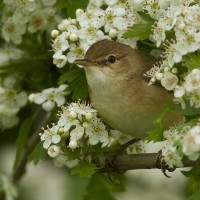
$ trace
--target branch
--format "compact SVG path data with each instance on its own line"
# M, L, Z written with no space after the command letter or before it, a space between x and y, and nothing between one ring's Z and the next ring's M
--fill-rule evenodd
M13 173L12 178L13 183L16 184L21 178L25 172L26 170L26 165L28 161L28 157L30 154L34 149L38 143L39 141L39 133L41 129L47 122L49 118L49 113L47 113L43 111L42 111L38 113L40 119L40 121L37 125L37 127L33 134L32 135L27 141L24 148L24 152L23 153L20 161L17 167Z
M141 169L155 169L153 168L162 169L163 171L163 166L165 170L172 171L172 169L164 163L163 162L164 165L162 166L162 164L163 160L161 159L160 161L162 162L157 162L160 160L159 159L160 153L141 153L143 154L138 154L120 155L116 155L107 159L106 159L104 167L100 169L100 172L123 172L128 170ZM183 161L183 167L192 167L196 165L196 162L188 160L184 160L186 161ZM179 167L174 166L173 170Z

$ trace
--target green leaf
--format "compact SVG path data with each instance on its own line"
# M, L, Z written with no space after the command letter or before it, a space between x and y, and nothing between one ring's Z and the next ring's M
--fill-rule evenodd
M144 40L149 38L149 36L151 33L152 26L154 22L154 20L148 15L142 12L140 12L138 13L141 18L141 20L142 20L140 24L135 24L122 36L125 38L131 38L136 37L140 39L140 40Z
M89 0L72 0L74 1L70 0L58 0L57 5L58 8L61 9L67 9L67 11L68 17L75 18L76 9L80 8L85 9L87 7L88 1Z
M80 148L75 149L73 150L68 148L66 151L66 154L67 160L74 160L80 157Z
M200 198L200 188L198 191L194 193L190 198L189 196L189 200L199 200Z
M151 18L149 14L147 14L144 12L137 12L141 19L143 23L153 24L155 20Z
M44 154L45 150L43 147L41 142L39 142L32 152L28 157L28 158L31 163L31 161L35 164L33 165L37 165L43 154Z
M66 72L60 76L58 83L59 85L62 84L66 83L66 82L70 83L76 79L78 77L82 75L81 71L83 70L81 69L76 68L71 70L70 70L67 72Z
M81 76L79 77L69 85L69 91L70 89L73 93L72 97L72 101L79 99L86 99L88 96L88 88L87 83L85 77Z
M200 172L199 165L195 166L197 167L193 167L190 171L182 171L182 172L186 177L190 177L189 181L188 182L188 189L191 195L192 194L193 194L197 192L200 188Z
M120 192L124 191L124 186L120 183L113 182L108 179L108 177L102 174L95 174L91 179L89 184L87 188L87 193L84 198L86 200L107 200L115 200L115 198L112 193L115 192Z
M189 70L190 71L194 69L199 67L200 61L200 51L199 51L195 53L193 53L188 55L189 58L188 61L186 61L185 65Z
M82 162L80 164L71 170L71 175L79 174L81 177L85 177L89 178L95 173L96 173L97 168L95 164L92 163Z
M33 117L31 117L26 119L25 119L20 128L19 135L16 142L16 152L14 164L14 168L16 168L21 156L22 152L24 148L25 142L27 138L29 133L30 133L31 126L33 121Z
M153 141L156 142L164 140L163 139L163 131L164 131L163 127L156 127L156 128L148 132L147 133L147 137L145 139L149 141Z
M165 112L164 112L154 120L153 124L155 128L152 130L148 132L147 131L147 135L146 139L149 141L153 141L156 142L164 140L163 139L163 133L164 129L163 124L163 118L165 114Z
M59 84L62 84L67 82L69 85L68 90L72 91L72 99L73 101L79 99L86 99L88 96L88 88L85 74L84 69L76 68L74 68L69 71L64 73L59 79Z
M179 106L177 106L177 108L183 115L187 116L191 116L200 115L200 109L197 109L190 106L190 102L187 100L185 100L186 107L187 108L183 109Z

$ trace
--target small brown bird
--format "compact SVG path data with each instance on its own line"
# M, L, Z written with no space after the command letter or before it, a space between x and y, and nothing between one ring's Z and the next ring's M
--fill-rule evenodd
M161 87L157 85L152 85L148 86L148 81L144 74L147 71L155 64L156 59L150 55L138 50L133 49L129 46L118 42L107 40L102 40L93 44L87 51L84 59L77 59L74 63L84 66L89 87L89 94L92 104L99 114L102 119L109 125L115 129L138 138L142 138L147 134L145 133L153 128L153 122L158 115L162 113L166 105L172 102L172 94ZM166 117L165 123L166 127L172 125L180 119L180 115L172 111L168 117Z

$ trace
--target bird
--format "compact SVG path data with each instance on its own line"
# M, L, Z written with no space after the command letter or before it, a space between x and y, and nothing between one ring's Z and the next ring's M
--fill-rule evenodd
M165 109L168 104L172 103L173 99L173 95L172 92L166 90L158 84L148 85L148 78L144 76L144 73L150 69L156 63L157 59L149 54L139 50L131 48L130 46L113 40L103 39L92 44L86 52L84 59L76 59L73 63L83 66L85 71L87 81L89 89L89 94L90 100L93 106L97 111L100 117L111 127L125 134L141 139L147 136L148 131L152 130L154 121ZM164 127L166 128L181 120L181 114L173 110L164 118Z

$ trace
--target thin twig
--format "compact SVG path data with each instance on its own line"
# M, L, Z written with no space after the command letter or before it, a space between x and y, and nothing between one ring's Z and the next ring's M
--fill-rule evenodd
M38 143L39 141L39 133L41 129L41 127L45 125L47 122L49 118L49 113L42 111L42 114L40 111L39 116L40 114L39 118L41 118L41 120L37 126L36 130L34 132L30 138L28 139L24 148L24 151L18 165L13 173L12 180L15 185L21 178L24 174L26 170L26 166L28 161L28 157L30 154L34 149Z

